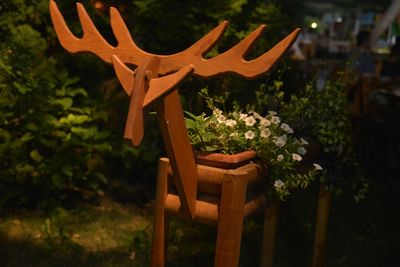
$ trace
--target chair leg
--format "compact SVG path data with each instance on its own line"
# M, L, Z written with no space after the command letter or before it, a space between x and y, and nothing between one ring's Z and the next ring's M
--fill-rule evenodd
M273 267L274 253L275 237L277 222L278 221L279 207L278 202L274 202L266 208L264 218L264 225L262 243L261 250L260 267Z
M168 219L165 213L165 202L168 191L168 173L169 161L165 158L161 158L159 161L157 183L156 190L155 211L154 215L153 232L152 246L151 257L151 267L165 267L166 249L166 243L168 232Z
M319 194L318 206L317 217L315 238L314 242L313 267L321 267L325 265L326 243L327 229L329 213L331 197L331 193L327 191L321 186Z
M219 216L217 238L215 260L215 267L236 267L239 263L239 257L244 215L244 208L247 186L247 179L241 175L236 175L226 174L223 181L222 186L221 199L219 209Z

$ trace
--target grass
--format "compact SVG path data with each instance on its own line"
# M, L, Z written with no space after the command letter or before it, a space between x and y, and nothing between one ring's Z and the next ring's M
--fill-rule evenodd
M23 213L11 215L0 219L0 266L133 266L143 266L143 258L134 252L132 237L150 225L148 213L141 214L141 209L134 207L128 208L117 203L111 202L106 205L81 207L70 210L58 208L49 214L35 213Z
M23 212L2 217L0 221L0 265L5 267L30 266L56 267L61 266L149 266L149 261L151 238L151 206L143 207L125 205L109 200L100 205L89 205L68 210L59 208L47 214L36 212ZM371 191L367 199L358 204L348 195L333 196L328 231L327 266L351 267L356 266L396 266L400 259L400 232L398 228L400 220L400 211L389 188L376 181L371 181ZM309 266L312 253L317 190L313 187L308 193L295 193L292 200L285 202L281 206L276 244L275 266ZM179 267L202 267L213 266L213 255L216 233L215 228L190 224L177 220L172 220L170 227L168 258L168 266ZM258 266L262 218L257 217L246 222L242 240L241 259L241 267Z

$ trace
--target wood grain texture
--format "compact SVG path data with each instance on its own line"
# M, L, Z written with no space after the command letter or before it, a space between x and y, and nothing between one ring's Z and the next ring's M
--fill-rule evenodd
M321 186L319 194L318 202L317 215L315 235L314 244L314 250L312 266L315 267L321 267L325 266L326 245L327 235L327 231L329 214L331 199L331 193L327 191Z
M159 161L155 203L155 209L153 227L153 236L151 252L151 267L164 267L166 255L166 243L168 236L168 219L165 213L165 204L166 198L168 191L168 174L169 160L166 158L161 158Z
M279 211L279 205L278 201L273 203L269 203L265 211L264 220L263 233L261 253L260 262L260 267L271 267L273 266L275 246L275 237L278 219Z
M117 77L123 88L129 97L130 96L131 96L135 83L135 77L136 73L127 67L118 57L114 55L112 58L113 67Z
M262 25L251 33L244 39L236 45L227 51L211 59L204 59L203 56L212 49L221 37L228 24L227 20L223 22L186 50L172 55L156 55L144 51L137 46L131 36L117 9L110 8L111 26L118 43L117 47L112 46L103 38L94 25L83 6L79 2L77 6L79 17L84 34L82 38L76 38L71 32L66 24L62 15L55 2L50 0L50 10L52 21L61 45L70 52L91 52L95 54L105 61L111 63L113 54L118 56L122 62L132 64L139 66L143 64L143 60L157 56L160 60L160 66L159 73L162 75L178 71L182 68L191 64L194 66L194 74L205 78L219 75L228 72L232 72L246 78L255 78L265 74L292 44L298 36L300 30L296 29L270 50L256 59L248 61L243 58L247 53L254 42L260 37L265 27L266 26Z
M246 178L243 178L238 175L234 175L226 174L222 186L221 201L219 207L219 214L215 260L215 267L238 266L239 262L240 247L244 216L244 206L246 197L247 185Z
M136 72L136 76L134 82L134 86L130 98L130 102L128 114L126 122L124 134L124 138L131 140L134 146L138 146L141 142L143 138L144 134L144 125L143 110L142 106L145 98L146 92L148 89L148 82L146 78L149 72L153 73L157 73L159 65L159 60L157 57L153 57L147 59L144 64L138 67Z
M146 94L143 104L143 108L145 108L152 104L156 101L172 92L174 90L176 90L176 86L193 71L193 66L189 65L174 73L160 78L150 80L149 88Z
M181 200L183 212L190 219L194 218L196 207L197 185L197 172L192 150L186 128L183 116L183 112L179 96L177 91L174 91L164 98L162 103L156 107L158 119L164 143L170 162L173 173L173 181Z
M246 164L256 157L256 152L252 151L245 151L232 155L210 152L198 151L194 151L195 155L195 159L196 163L209 166L226 169L234 169Z

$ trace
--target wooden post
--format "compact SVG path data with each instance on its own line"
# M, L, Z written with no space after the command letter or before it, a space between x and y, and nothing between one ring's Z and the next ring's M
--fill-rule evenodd
M247 179L244 175L226 174L225 173L222 185L221 200L219 208L220 209L219 214L215 261L215 267L237 267L239 263L239 258L244 215L244 206L247 188Z
M168 220L165 213L165 202L168 191L168 174L169 160L166 158L161 158L159 161L156 194L155 211L154 215L153 232L152 246L151 255L151 267L164 267L166 255L166 243L168 236Z
M331 193L327 191L321 185L319 195L317 216L315 236L314 245L314 252L312 266L315 267L322 267L325 265L326 243L327 230L329 213L331 198Z
M265 212L263 232L261 251L260 267L272 267L274 258L275 236L277 226L279 211L279 203L280 202L276 201L272 203L266 208Z

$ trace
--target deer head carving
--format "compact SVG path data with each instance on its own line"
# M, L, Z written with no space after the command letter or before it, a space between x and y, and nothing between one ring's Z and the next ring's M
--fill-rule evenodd
M223 22L186 50L172 55L158 55L149 53L142 50L136 45L131 36L117 9L111 7L110 12L112 30L118 42L117 46L110 45L97 30L82 4L77 3L78 14L83 30L83 37L79 39L72 34L54 0L50 0L50 11L54 27L61 45L70 52L92 52L106 62L112 63L119 79L124 89L131 99L127 120L125 127L124 138L131 139L134 146L139 145L144 135L143 116L143 109L155 102L159 103L156 107L164 140L174 175L174 182L181 199L183 211L193 217L195 208L196 185L197 177L195 165L183 119L183 113L175 86L191 73L200 77L207 78L229 72L235 73L245 78L254 78L265 74L291 45L297 37L300 30L295 30L264 54L253 60L248 61L244 59L253 44L261 35L266 26L262 25L229 50L213 58L207 59L202 57L213 48L221 37L228 25L227 21ZM130 69L124 64L132 64L138 67L134 70Z

